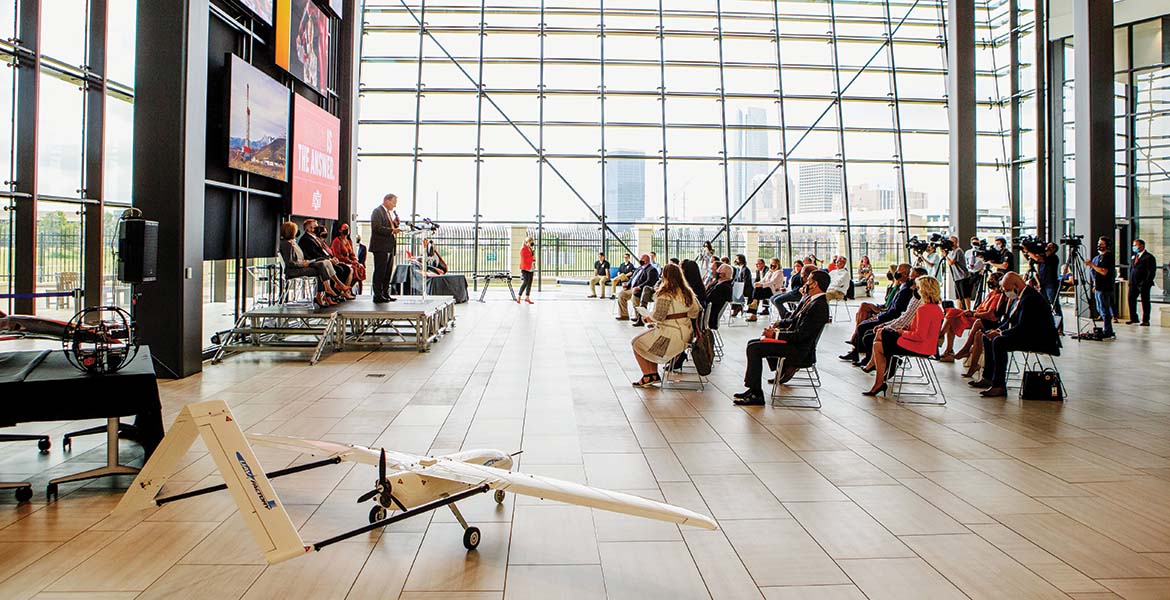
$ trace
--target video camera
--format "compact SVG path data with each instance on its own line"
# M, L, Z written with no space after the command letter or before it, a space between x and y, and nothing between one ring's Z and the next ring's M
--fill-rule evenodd
M918 254L924 253L930 247L930 242L926 240L922 240L917 236L913 236L906 241L906 248L913 253Z
M1031 235L1025 235L1012 241L1012 250L1017 252L1024 251L1034 254L1042 255L1046 253L1047 241Z
M1001 252L995 246L989 246L985 240L976 240L972 246L975 256L986 262L999 262L1002 257Z
M935 247L941 248L944 252L951 252L954 248L954 244L948 237L941 233L936 232L931 234L927 240L923 240L916 236L911 237L907 242L906 247L914 253L920 254L929 250Z
M1071 234L1063 237L1059 240L1061 244L1065 245L1071 248L1079 248L1083 243L1084 235L1075 235Z

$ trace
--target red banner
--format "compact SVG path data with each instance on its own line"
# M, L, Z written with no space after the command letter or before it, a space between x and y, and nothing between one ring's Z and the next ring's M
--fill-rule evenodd
M338 217L340 150L340 120L298 94L294 94L294 124L292 153L290 157L292 180L292 199L291 214L333 220Z

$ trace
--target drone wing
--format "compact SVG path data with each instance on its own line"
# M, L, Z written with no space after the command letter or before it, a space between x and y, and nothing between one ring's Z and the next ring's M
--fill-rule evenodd
M257 434L247 434L248 441L256 445L293 451L321 458L339 458L343 461L378 466L382 450L333 442L312 440L298 438ZM419 463L420 457L398 452L386 451L387 468L391 471L416 471L421 468Z
M583 506L619 513L713 530L717 527L711 518L686 509L632 495L583 485L566 481L510 471L445 458L425 459L424 464L435 461L421 469L410 469L419 475L454 481L470 485L488 484L492 489L505 490L518 494Z

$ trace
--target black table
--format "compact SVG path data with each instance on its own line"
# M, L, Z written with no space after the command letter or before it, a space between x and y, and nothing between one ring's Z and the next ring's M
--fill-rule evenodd
M54 495L57 483L120 474L133 474L137 469L120 466L117 461L118 434L140 442L148 459L163 438L162 412L158 388L149 347L142 346L134 360L118 372L105 375L91 375L83 373L70 364L63 351L53 351L31 369L21 369L42 352L36 351L0 354L0 428L26 422L67 421L87 419L107 419L107 450L108 466L87 472L59 478L50 483L50 495ZM132 415L136 417L134 427L118 426L118 418ZM14 371L25 371L22 378Z
M457 304L468 302L468 283L465 275L448 274L443 275L432 275L426 279L427 291L427 295L433 295L452 296Z
M391 283L392 287L397 290L398 295L422 295L424 276L417 266L409 263L405 263L396 265L392 274Z

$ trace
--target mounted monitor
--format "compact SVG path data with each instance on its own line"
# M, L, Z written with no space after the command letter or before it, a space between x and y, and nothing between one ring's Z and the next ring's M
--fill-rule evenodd
M338 217L340 149L340 120L297 93L294 97L294 112L291 214L301 216L332 220Z
M325 12L311 0L278 0L275 45L275 55L276 63L322 95L326 94L328 83L327 73L330 62L329 51L329 19Z
M229 167L284 181L288 181L287 164L287 146L290 117L289 98L290 90L235 55L231 55L229 63L231 83L229 117Z
M345 0L329 0L328 5L330 9L338 19L344 19L344 8Z
M274 25L273 24L274 0L240 0L245 8L257 16L261 20L270 26Z

